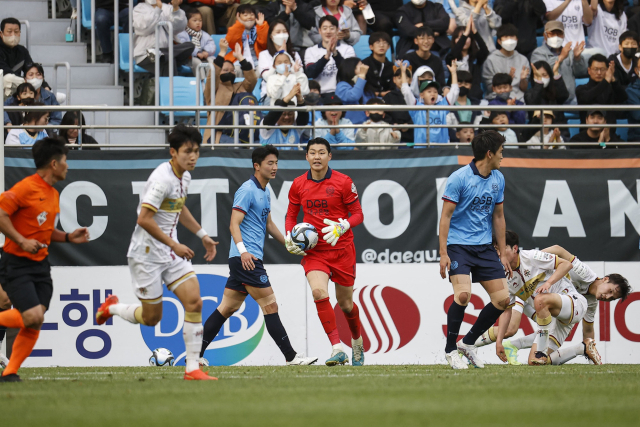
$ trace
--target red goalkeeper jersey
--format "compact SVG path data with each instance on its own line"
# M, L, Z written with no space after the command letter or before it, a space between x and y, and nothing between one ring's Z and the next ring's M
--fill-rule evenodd
M355 185L350 177L329 168L324 179L317 181L312 179L311 170L295 179L289 192L289 203L286 217L285 228L288 233L296 225L299 211L303 208L304 216L303 221L312 224L317 230L319 234L318 244L315 249L322 250L345 248L353 242L352 228L363 222L363 215ZM326 218L335 222L340 218L349 220L350 228L344 235L340 237L335 247L330 246L321 237L325 234L320 230L328 226L322 221Z

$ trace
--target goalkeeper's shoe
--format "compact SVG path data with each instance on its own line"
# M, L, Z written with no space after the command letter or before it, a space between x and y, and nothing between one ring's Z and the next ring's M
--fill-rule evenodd
M456 349L445 355L447 361L452 368L452 369L457 370L468 369L468 364L464 362L461 355L457 349Z
M458 351L464 356L465 356L472 365L477 368L484 368L484 363L477 354L476 347L473 345L468 345L462 342L464 341L459 341L457 344Z
M200 367L208 367L209 365L209 363L207 359L203 357L199 357L197 361Z
M207 374L199 369L189 372L185 372L184 376L184 380L218 380L218 378L209 376L207 371Z
M115 304L120 303L118 297L114 295L109 295L106 299L104 303L99 307L96 313L96 321L98 325L104 324L108 319L112 317L109 311L109 307Z
M348 363L349 359L345 352L341 350L333 350L332 354L330 358L326 360L325 365L330 366L343 365Z
M540 351L536 351L533 358L531 360L530 358L530 363L534 365L544 365L551 364L551 360L550 359L545 353Z
M518 352L518 348L513 345L509 340L504 340L502 343L503 347L504 347L507 360L510 365L521 365L517 358Z
M295 357L291 361L287 361L285 364L289 366L294 365L310 365L315 363L319 359L316 357L307 357L303 354L301 353L297 353Z
M364 352L363 341L362 336L356 340L352 339L352 366L364 366Z
M602 365L602 360L600 355L596 348L596 343L594 339L588 338L584 344L585 346L585 357L590 360L593 364L598 365Z

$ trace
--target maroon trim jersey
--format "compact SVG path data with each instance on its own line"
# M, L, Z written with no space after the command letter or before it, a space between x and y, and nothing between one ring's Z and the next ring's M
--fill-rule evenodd
M352 228L363 222L363 216L356 187L351 178L346 175L329 168L324 178L318 181L312 179L311 170L295 179L289 191L289 204L285 224L285 228L288 233L297 223L298 213L302 207L304 214L303 222L311 223L317 230L319 234L319 239L315 250L342 249L353 243ZM344 235L340 237L334 248L323 240L321 230L328 226L322 221L326 218L336 222L340 218L349 220L350 228Z

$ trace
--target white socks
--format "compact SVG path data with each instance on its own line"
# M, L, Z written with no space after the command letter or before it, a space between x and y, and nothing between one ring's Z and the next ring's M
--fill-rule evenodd
M477 347L480 347L488 345L494 343L496 340L495 331L493 326L492 326L479 337L476 341L474 345Z
M561 365L571 360L576 357L584 354L585 347L583 343L580 343L569 347L562 348L550 354L549 356L553 365Z
M109 307L109 311L111 315L116 315L127 321L131 323L136 324L140 323L135 316L135 312L137 308L142 306L139 304L125 304L119 303L113 305Z
M202 345L203 331L202 323L193 323L185 321L183 327L183 337L186 349L186 373L199 369L198 359Z
M344 351L342 346L340 343L332 346L333 352L334 353L341 351Z
M511 344L520 350L521 349L531 348L534 342L536 335L535 333L520 338L514 339L510 339Z

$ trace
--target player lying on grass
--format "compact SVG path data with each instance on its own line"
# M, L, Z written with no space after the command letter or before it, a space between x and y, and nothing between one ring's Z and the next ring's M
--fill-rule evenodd
M200 365L209 365L204 356L206 348L214 339L228 318L241 307L248 294L257 302L263 312L267 330L284 355L287 365L309 365L317 361L317 357L306 357L302 354L298 354L293 348L278 313L278 305L266 271L263 265L264 242L267 232L285 246L285 238L271 219L270 191L266 188L269 181L275 178L278 168L278 151L272 144L254 149L252 156L254 175L237 190L234 197L230 226L232 240L229 253L229 278L226 285L222 301L205 323L202 344L200 352Z
M202 340L202 300L200 296L199 283L190 260L195 254L188 246L179 243L177 236L177 226L178 222L200 238L206 250L205 260L210 261L216 256L216 244L195 219L185 204L191 179L190 171L194 170L200 153L201 135L195 128L179 124L173 129L168 138L170 148L171 160L160 165L152 173L146 183L137 209L138 219L127 254L134 292L142 304L121 304L115 295L109 296L96 313L97 324L102 324L114 314L131 323L154 326L162 319L162 307L163 283L178 297L185 309L183 332L186 350L186 361L185 380L217 380L199 369L198 358Z
M303 221L309 223L324 234L314 249L308 252L301 262L310 286L320 321L332 345L332 355L325 363L329 366L348 363L348 358L341 345L336 323L335 312L329 300L328 287L329 278L335 283L336 297L350 328L352 339L352 366L360 366L364 365L364 352L358 306L353 302L353 288L356 270L356 255L351 228L360 224L364 219L355 184L350 177L330 168L331 147L328 141L322 138L316 138L309 141L306 148L306 157L311 169L295 179L289 192L289 203L285 225L287 232L287 246L290 252L296 254L305 254L290 241L290 231L298 223L297 219L301 206L304 213Z

